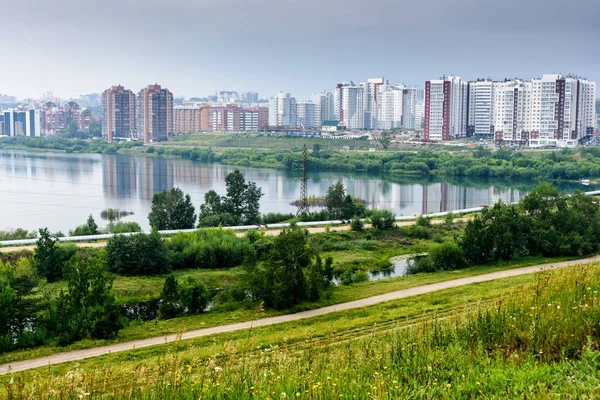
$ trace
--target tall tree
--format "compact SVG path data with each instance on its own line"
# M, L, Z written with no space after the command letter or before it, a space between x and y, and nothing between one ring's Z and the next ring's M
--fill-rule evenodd
M196 217L195 210L189 195L185 195L179 188L173 188L169 191L165 191L157 193L153 196L151 212L148 217L150 225L154 228L160 230L189 229L194 228Z
M244 194L244 218L246 224L252 224L260 222L260 200L263 195L261 188L258 187L255 182L249 182L247 185L246 191Z
M325 197L325 205L328 212L331 218L335 219L339 219L343 217L345 204L346 191L344 185L340 179L336 184L330 186Z
M36 243L36 247L33 259L34 263L39 275L46 278L48 282L53 282L62 277L62 261L57 251L56 242L46 227L39 230L39 237Z
M95 221L92 215L90 214L87 220L86 225L88 229L89 233L89 235L95 235L99 233L98 226Z
M386 130L383 130L381 134L381 136L379 140L384 150L387 150L391 144L391 137L390 133Z
M228 174L225 179L227 196L225 202L227 210L228 211L235 215L240 216L245 212L245 203L246 193L248 186L243 175L238 169L233 172Z
M165 280L161 294L159 310L159 318L164 319L172 318L178 315L182 310L179 291L178 284L173 275L169 275Z

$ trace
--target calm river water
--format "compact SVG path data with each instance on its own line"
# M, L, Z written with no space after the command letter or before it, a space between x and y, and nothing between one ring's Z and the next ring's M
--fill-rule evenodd
M187 161L114 155L43 153L7 150L0 150L0 230L20 228L31 229L47 227L52 231L66 231L84 223L90 213L101 227L107 223L100 219L101 210L108 208L117 208L134 212L127 220L136 221L145 229L149 228L147 219L153 194L176 186L190 194L197 208L202 202L205 191L213 189L225 195L225 176L236 169L240 170L248 180L255 181L265 194L261 202L261 212L295 212L296 208L289 203L299 197L300 183L296 174L279 170L228 166L216 163L210 164ZM351 174L324 172L311 172L308 189L310 195L323 196L329 186L341 178L349 193L366 200L370 207L391 209L398 215L452 210L492 204L501 199L506 202L516 201L535 186L536 182L492 182L477 180L436 181L431 179L404 179L361 174ZM583 188L577 184L564 184L561 189L569 191ZM584 188L590 190L597 189L592 185Z

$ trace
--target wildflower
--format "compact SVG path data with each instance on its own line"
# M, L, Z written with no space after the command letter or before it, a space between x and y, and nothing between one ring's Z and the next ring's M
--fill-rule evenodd
M286 398L287 396L288 395L284 392L282 392L280 396L280 398Z
M217 366L217 367L214 368L215 373L216 372L218 372L222 371L222 368Z
M301 395L301 393L297 392L296 393L296 397L300 397Z
M479 387L481 384L478 380L476 383Z
M560 309L560 305L557 305L557 309Z
M446 385L448 389L450 389L452 385L449 383Z

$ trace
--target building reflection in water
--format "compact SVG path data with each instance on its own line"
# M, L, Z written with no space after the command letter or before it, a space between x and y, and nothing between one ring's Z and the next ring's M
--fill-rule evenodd
M140 158L112 155L103 157L103 185L106 198L137 198L149 203L155 193L177 187L190 194L197 205L203 201L204 194L209 190L215 190L223 196L226 190L225 181L226 175L238 168L248 181L255 181L265 194L261 202L261 212L293 212L297 209L290 203L299 197L300 183L298 176L279 170L240 167L155 158ZM366 201L369 208L390 209L398 215L404 215L455 210L492 204L500 200L507 202L517 201L524 193L516 189L500 189L493 186L483 187L476 187L446 183L410 183L400 184L368 176L353 175L341 178L348 193ZM325 196L329 187L340 179L339 173L311 173L308 187L309 195Z

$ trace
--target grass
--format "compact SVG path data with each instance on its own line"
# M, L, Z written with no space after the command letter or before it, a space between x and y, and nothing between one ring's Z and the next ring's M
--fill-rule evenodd
M295 322L207 337L46 367L1 377L0 384L14 398L108 398L119 397L152 399L199 398L235 399L287 397L313 399L347 398L374 399L411 398L541 398L553 397L578 398L596 398L599 385L600 266L586 265L471 285Z

